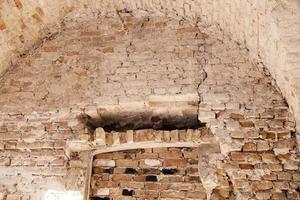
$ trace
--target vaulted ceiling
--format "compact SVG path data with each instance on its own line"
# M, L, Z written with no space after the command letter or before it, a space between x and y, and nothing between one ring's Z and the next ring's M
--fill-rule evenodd
M105 13L113 13L119 10L133 10L138 9L159 12L178 18L185 18L191 21L207 28L213 25L218 26L223 29L225 34L229 34L235 40L248 48L255 62L260 62L268 68L274 78L283 94L286 98L298 121L298 127L300 120L300 50L300 3L296 0L258 0L254 1L238 0L233 1L229 0L205 0L200 2L192 0L126 0L120 1L98 0L80 0L76 1L64 0L53 0L49 1L45 0L0 0L0 73L4 74L7 69L13 69L16 60L26 56L33 48L38 48L43 41L52 37L63 31L65 24L71 22L75 23L88 14L97 15Z

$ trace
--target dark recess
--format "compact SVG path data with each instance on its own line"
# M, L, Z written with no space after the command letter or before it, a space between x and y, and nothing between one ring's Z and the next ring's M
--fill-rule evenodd
M207 124L199 122L197 113L193 114L185 114L178 116L172 115L157 115L151 112L147 112L139 113L141 112L134 113L120 113L116 114L112 113L106 113L101 115L101 119L96 119L84 113L78 116L78 118L92 133L96 128L101 127L107 132L116 131L120 132L128 130L153 129L156 130L175 130L194 129L203 128Z
M110 198L108 197L91 197L90 200L110 200Z
M130 168L126 168L125 170L125 174L137 174L138 173L136 169Z
M123 189L122 194L124 196L133 196L134 192L135 191L131 190Z
M158 180L157 181L157 176L146 176L146 181L149 182L157 182Z
M177 173L179 171L176 169L167 169L165 168L160 171L165 175L172 175Z

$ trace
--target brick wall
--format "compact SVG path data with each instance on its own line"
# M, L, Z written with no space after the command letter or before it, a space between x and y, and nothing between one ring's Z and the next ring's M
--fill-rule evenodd
M60 32L64 29L64 20L73 19L80 22L80 16L86 16L88 12L97 15L100 13L108 13L119 9L136 10L138 9L164 13L173 17L179 18L183 17L188 19L193 23L197 23L208 27L212 25L218 25L222 30L236 41L247 47L250 51L251 56L258 61L262 61L268 68L284 95L287 99L295 115L298 115L299 110L298 89L297 85L298 79L294 72L298 70L299 62L298 58L299 51L297 45L299 40L298 36L299 32L297 24L299 20L299 2L295 0L281 1L247 1L243 0L227 1L212 1L208 0L199 2L178 0L174 1L143 1L131 0L114 2L113 4L109 1L104 0L95 2L93 1L78 1L75 5L70 1L59 1L43 2L15 0L1 2L0 34L3 41L1 42L0 59L1 60L0 71L6 71L11 64L21 55L26 55L35 46L40 46L43 39L52 37Z
M16 68L11 68L1 80L1 109L0 154L1 166L0 191L6 198L41 199L50 190L61 192L72 191L80 191L83 195L87 169L90 157L71 154L71 160L66 154L66 141L73 139L81 139L85 141L89 139L88 130L78 121L77 116L84 111L97 110L98 106L103 107L118 105L122 107L136 109L137 105L161 103L154 96L180 96L176 105L177 109L182 106L186 107L185 112L197 114L197 104L199 100L197 93L197 85L203 81L205 75L194 54L200 44L204 43L204 39L199 30L185 22L181 22L158 15L149 15L145 13L135 13L131 14L121 13L119 17L116 13L110 17L101 16L100 21L96 16L82 17L82 24L70 23L66 26L64 32L48 41L29 55L17 61ZM184 103L185 94L192 99Z
M228 37L221 31L212 27L199 30L188 24L186 20L175 20L160 14L148 14L144 12L124 13L103 15L98 13L91 15L83 15L75 20L68 18L63 32L47 41L27 56L17 60L15 68L11 68L1 80L0 161L0 195L2 199L39 199L49 190L56 190L60 192L78 191L82 195L86 181L89 162L93 152L85 150L90 146L90 134L76 118L81 112L96 111L104 105L121 105L135 109L137 104L144 106L149 95L161 95L166 96L196 94L200 99L198 118L205 123L220 145L222 154L210 155L201 155L200 169L201 183L207 194L214 193L224 196L230 193L233 199L248 199L252 198L263 199L299 199L298 189L299 185L299 155L295 141L295 121L285 100L274 83L267 70L263 65L252 63L248 50ZM68 154L66 143L79 139L84 145ZM217 170L217 176L210 176L212 170Z
M93 172L91 185L92 189L92 196L97 197L109 197L106 199L188 199L206 199L206 192L202 185L198 172L198 148L155 148L153 149L141 149L101 154L96 155L93 164Z

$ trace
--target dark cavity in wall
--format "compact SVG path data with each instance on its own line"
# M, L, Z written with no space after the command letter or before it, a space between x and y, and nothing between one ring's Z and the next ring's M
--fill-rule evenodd
M201 123L198 119L198 115L197 112L191 113L184 113L181 115L172 115L168 113L164 114L158 114L151 112L132 112L114 113L109 113L109 112L101 114L102 117L94 118L84 113L77 118L88 127L92 133L96 128L101 127L107 132L115 131L119 132L129 130L151 129L158 130L173 130L192 129L196 129L200 128L205 127L205 123Z
M90 197L90 200L110 200L110 198L108 197Z
M122 194L124 196L133 196L134 192L133 190L123 189Z

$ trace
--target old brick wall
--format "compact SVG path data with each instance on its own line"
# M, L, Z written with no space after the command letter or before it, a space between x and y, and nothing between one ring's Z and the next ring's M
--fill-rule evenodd
M199 153L197 148L154 148L152 149L140 149L101 154L96 155L93 163L92 188L92 196L107 197L110 199L206 199L206 193L201 183L198 171L198 155Z
M207 64L204 68L207 74L207 79L199 86L199 92L201 97L199 111L199 119L209 124L208 126L218 139L220 143L223 155L227 155L223 161L217 161L218 169L229 177L235 195L234 199L299 199L298 187L299 183L297 177L299 174L299 154L296 143L296 138L295 121L289 110L287 103L273 83L274 83L267 70L262 66L249 62L248 52L244 49L240 49L237 45L225 40L221 41L209 42L213 37L209 38L201 55L207 58Z
M290 112L287 104L264 65L252 63L248 50L232 40L220 30L210 27L197 29L185 20L176 20L161 14L150 14L146 12L129 12L125 10L121 13L80 15L75 21L72 17L66 18L65 25L60 34L45 41L41 46L17 61L1 80L0 164L0 196L4 199L40 199L49 189L63 192L76 191L83 195L90 155L81 148L72 153L67 151L66 143L72 140L78 140L89 146L88 140L90 136L85 127L76 118L84 109L87 113L98 108L116 105L135 109L137 105L146 105L150 96L197 95L196 102L200 99L199 110L197 105L199 120L205 123L220 144L222 154L215 157L204 155L200 158L206 161L199 171L203 172L201 184L206 191L218 191L221 196L231 195L230 199L299 199L299 155L296 144L295 119ZM208 166L214 166L218 173L218 179L208 176Z
M166 1L146 1L130 0L113 2L105 0L99 1L77 1L75 5L70 0L62 1L41 2L33 1L11 0L1 2L0 35L1 33L0 68L1 73L6 71L15 61L18 57L26 54L34 47L40 46L43 40L59 33L64 29L64 19L77 19L78 16L84 16L88 13L92 13L96 15L100 13L108 13L117 10L127 9L128 10L149 10L162 13L179 18L183 17L191 21L208 27L216 25L232 38L249 49L251 55L254 59L265 64L277 82L279 87L288 101L295 116L299 116L299 99L297 83L299 79L297 75L299 63L299 51L298 47L299 40L299 36L298 22L300 17L299 12L300 6L297 0L278 1L274 0L270 1L265 0L249 1L244 0L226 1L219 0L215 1L208 0L199 2L186 0Z
M28 56L18 61L15 66L1 80L1 172L1 194L8 195L8 199L21 197L35 199L40 199L48 190L69 191L79 191L83 193L86 168L89 162L82 160L69 161L65 151L65 144L68 139L85 139L89 137L84 126L75 118L83 111L96 110L98 106L119 105L131 106L135 111L137 105L148 104L149 96L192 95L193 111L197 111L198 96L197 91L198 84L203 81L205 74L199 62L194 55L200 45L204 43L205 36L196 28L190 25L185 21L180 22L160 15L150 15L144 12L131 13L122 13L111 16L84 16L79 24L70 22L63 33L48 41Z
M294 72L298 70L299 62L298 38L299 4L298 0L276 1L259 0L255 1L238 0L232 1L212 1L208 0L199 2L186 0L166 1L144 1L130 0L113 2L104 0L100 1L79 1L75 4L68 0L64 1L53 1L49 2L39 1L33 1L11 0L1 2L1 13L0 26L1 42L0 59L1 63L0 67L0 71L4 71L14 62L16 57L26 54L34 46L39 46L43 39L50 37L62 31L64 27L64 19L72 18L75 19L79 16L84 16L88 13L106 13L120 9L134 10L138 9L145 10L150 10L163 13L167 15L186 18L194 23L198 23L206 26L217 25L227 34L235 40L244 45L250 50L251 56L263 62L269 69L291 106L295 115L298 115L299 106L297 82L298 78Z

